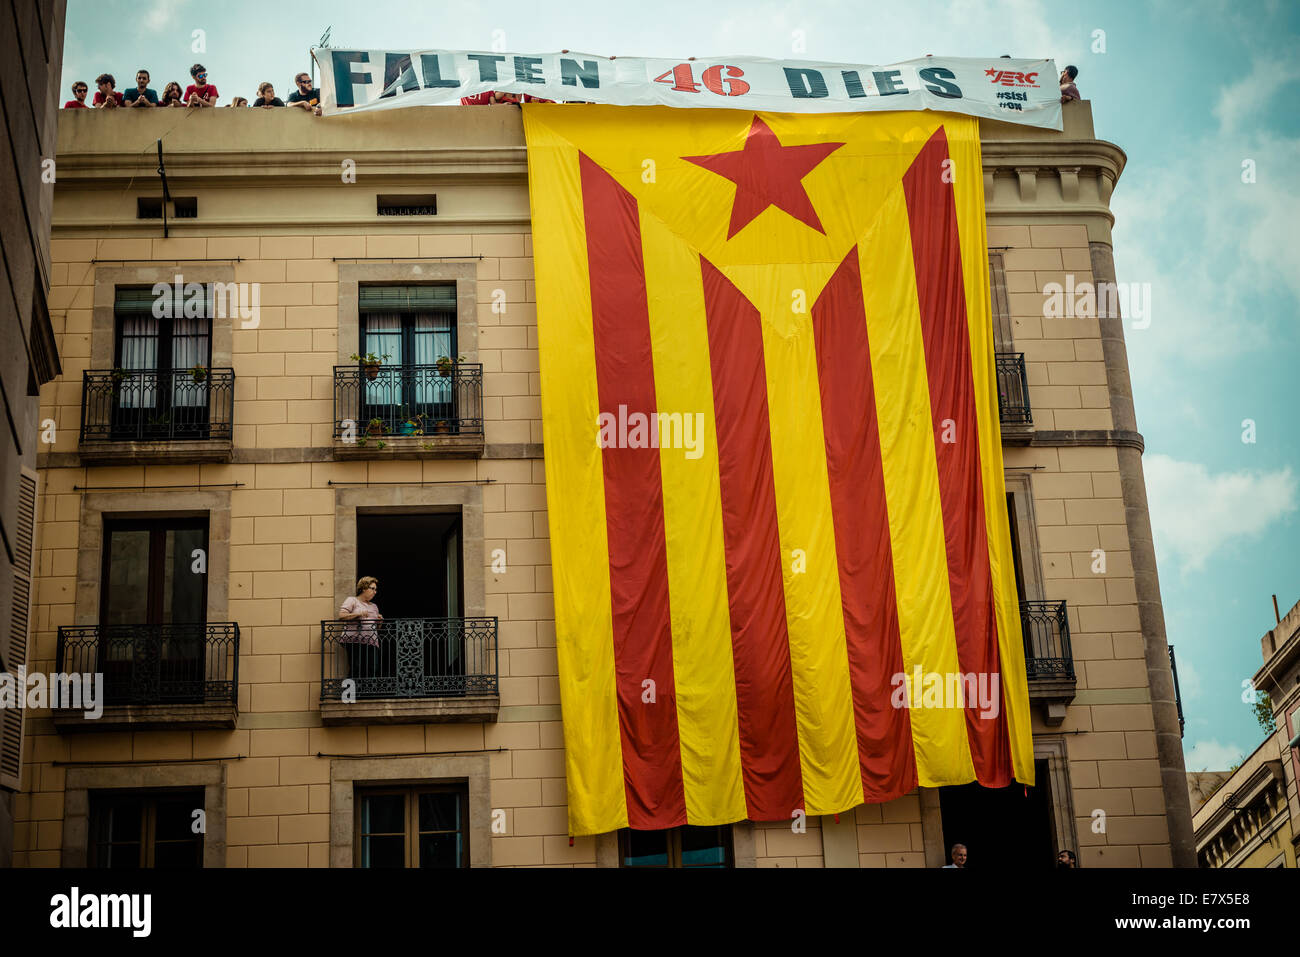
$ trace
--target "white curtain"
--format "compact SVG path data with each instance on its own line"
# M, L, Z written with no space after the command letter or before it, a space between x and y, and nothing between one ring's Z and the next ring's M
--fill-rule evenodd
M121 359L120 367L124 370L153 370L158 368L158 319L151 317L123 317L122 322ZM154 376L138 373L123 378L119 385L119 407L124 409L153 408L157 405Z
M400 366L404 361L402 354L402 328L401 315L394 313L367 314L364 353L372 353L378 356L389 355L382 361L385 367ZM399 376L382 374L374 380L366 380L366 404L371 405L401 405L401 388Z
M173 406L178 407L201 407L206 405L210 378L206 377L198 383L188 371L198 365L209 368L208 343L208 320L197 318L179 318L173 320L172 357L173 381Z

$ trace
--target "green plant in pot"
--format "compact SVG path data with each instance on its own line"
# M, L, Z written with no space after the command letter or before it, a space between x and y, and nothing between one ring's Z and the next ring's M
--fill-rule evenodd
M388 354L378 355L374 353L368 352L364 354L354 353L349 358L359 363L362 367L368 380L374 381L377 377L382 363L392 356Z
M371 419L368 424L366 432L367 435L382 435L386 431L383 421L377 417Z
M195 383L201 383L205 381L208 375L208 370L201 364L197 364L189 369L189 371Z
M435 364L441 377L449 377L451 376L457 362L464 362L465 358L462 354L454 360L445 355L437 358Z

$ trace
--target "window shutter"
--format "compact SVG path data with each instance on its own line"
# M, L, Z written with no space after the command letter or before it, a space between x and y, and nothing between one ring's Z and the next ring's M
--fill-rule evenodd
M1015 351L1014 345L1013 324L1011 317L1003 254L1002 250L991 250L989 254L989 267L991 302L995 352L1006 353Z
M26 665L30 611L36 507L36 478L25 469L19 477L19 493L15 529L13 597L5 669L16 677L20 666ZM25 708L0 708L0 787L16 790L20 789L24 718ZM25 693L20 686L17 693Z
M359 310L363 312L375 312L396 313L454 310L456 306L456 286L451 284L416 286L362 286L359 290Z

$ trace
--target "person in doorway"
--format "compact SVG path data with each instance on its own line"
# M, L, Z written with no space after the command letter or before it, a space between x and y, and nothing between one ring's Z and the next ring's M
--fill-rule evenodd
M340 608L338 619L350 623L344 627L340 642L345 646L349 662L350 676L359 683L362 679L377 677L374 672L379 644L378 633L383 617L374 601L378 588L378 580L372 576L364 576L357 582L356 595L347 597Z
M1072 850L1064 849L1059 852L1057 859L1057 869L1073 869L1077 868L1077 861L1075 853Z
M957 843L952 846L951 851L951 864L945 865L943 869L957 868L964 869L966 865L967 855L967 847L963 844Z

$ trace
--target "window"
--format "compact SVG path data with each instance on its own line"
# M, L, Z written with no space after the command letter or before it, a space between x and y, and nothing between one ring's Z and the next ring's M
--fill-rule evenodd
M658 868L728 868L734 866L731 826L727 825L699 827L690 825L667 830L641 831L626 829L620 832L620 866Z
M437 213L436 194L404 194L384 195L380 194L376 196L377 206L377 215L384 216L416 215L423 216L431 216Z
M1027 599L1025 584L1024 572L1022 563L1020 537L1015 502L1015 493L1007 492L1006 498L1014 571L1016 583L1018 600L1022 602Z
M469 866L467 815L467 790L464 784L358 790L356 797L356 832L358 845L355 859L358 867L389 868L464 868Z
M458 419L454 367L445 364L457 358L455 284L423 286L359 287L360 333L359 354L382 357L380 367L367 366L365 374L363 418L399 423L422 415L425 426L422 432L431 432L436 422L453 423Z
M208 531L208 518L105 519L100 625L175 624L205 623L206 618L206 574L194 571L198 549L206 562Z
M90 867L119 869L162 868L180 869L201 867L203 856L203 833L195 833L196 811L204 810L204 790L180 791L108 791L90 792L90 843L88 863Z
M108 704L130 701L202 702L206 699L205 666L208 646L206 629L208 520L203 518L106 519L104 527L100 620L96 669L104 674L104 694Z
M173 286L161 300L150 288L121 288L116 291L112 427L114 438L206 438L210 428L209 406L212 309L209 288L192 284L188 295L183 288L178 296Z

